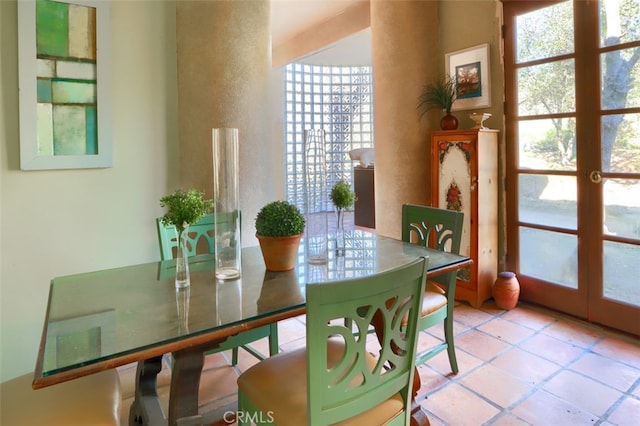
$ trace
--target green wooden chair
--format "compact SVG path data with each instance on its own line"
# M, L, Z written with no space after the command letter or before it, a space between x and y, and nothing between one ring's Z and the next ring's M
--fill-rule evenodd
M238 359L238 347L241 347L260 360L264 360L265 356L248 344L265 337L269 337L269 352L271 356L278 354L278 336L277 323L242 332L229 338L216 349L207 353L214 353L232 349L232 365L237 365ZM198 222L189 226L187 234L187 253L189 257L204 253L213 253L215 249L214 213L205 216ZM172 259L175 255L178 243L176 229L173 225L165 226L159 218L156 219L161 255L162 260Z
M310 284L306 286L306 347L278 354L251 367L238 378L238 424L275 424L282 426L345 424L369 426L374 425L408 425L410 421L417 335L417 324L427 268L427 258L420 258L407 265L377 275L323 284ZM356 332L345 326L344 319L350 319L355 326ZM369 335L368 330L373 325L376 329L378 339ZM402 327L402 318L409 318L406 327Z
M462 234L464 214L462 212L432 207L404 204L402 208L402 240L408 242L427 246L459 255ZM454 299L457 274L453 272L439 275L428 279L424 296L420 321L420 329L425 330L439 323L444 323L445 342L421 352L417 357L416 364L419 365L446 349L452 371L455 375L459 372L455 351L453 329Z

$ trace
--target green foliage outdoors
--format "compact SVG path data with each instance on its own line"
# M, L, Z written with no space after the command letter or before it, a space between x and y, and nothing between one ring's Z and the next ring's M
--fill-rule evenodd
M305 221L303 216L297 207L285 201L273 201L263 206L256 216L255 222L256 234L260 236L271 237L281 237L302 234L305 226Z
M330 198L333 203L337 209L347 209L351 207L354 203L355 199L355 195L353 191L351 191L350 185L345 180L341 180L333 186L330 194Z
M455 79L447 75L445 75L435 82L425 85L418 99L418 109L421 116L422 116L432 109L437 108L443 110L448 116L451 112L452 105L455 100L456 86Z
M540 141L539 151L544 152L548 149L565 150L564 155L569 157L571 146L568 142L576 139L575 119L561 114L576 110L574 89L576 75L575 62L571 60L559 60L538 65L521 67L518 71L518 115L523 116L549 115L555 134L545 136ZM560 56L574 51L574 33L566 30L573 27L573 2L566 2L519 17L518 31L517 62L524 63L542 58ZM639 75L637 65L640 61L640 47L632 46L622 50L613 49L602 54L602 83L600 104L603 110L621 110L637 106L640 102L640 86L637 82ZM604 114L601 120L602 171L610 171L612 163L636 156L639 149L634 129L638 124L637 114ZM603 47L614 46L640 38L640 3L636 0L620 0L619 2L603 1L601 12L602 25L601 40Z
M204 193L194 189L190 189L186 191L180 189L169 195L164 196L160 200L161 207L166 207L167 211L162 218L163 225L174 225L178 232L182 232L188 225L196 222L209 212L213 205L212 200L205 200Z

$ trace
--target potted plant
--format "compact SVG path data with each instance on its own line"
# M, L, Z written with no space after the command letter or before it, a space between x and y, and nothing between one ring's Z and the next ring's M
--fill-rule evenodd
M301 237L304 231L305 219L297 207L285 201L273 201L263 206L257 215L255 220L256 236L259 242L267 270L276 271L286 271L295 268L298 249Z
M189 225L194 223L201 219L205 214L209 213L213 205L212 200L204 199L204 193L193 189L186 190L179 189L173 193L165 196L160 199L160 205L167 208L165 215L160 219L165 226L175 225L177 233L176 276L175 284L177 288L182 288L190 285L190 281L186 243L186 236Z
M458 126L458 121L456 117L451 114L451 109L456 97L456 80L448 75L446 75L432 83L425 85L418 99L418 110L420 111L421 117L432 109L437 108L445 112L445 116L440 120L440 126L442 130L455 130Z
M336 254L344 254L344 227L343 222L344 218L343 211L352 207L356 199L355 194L351 189L349 183L344 180L341 180L334 184L330 193L330 199L336 208L337 214L336 237Z

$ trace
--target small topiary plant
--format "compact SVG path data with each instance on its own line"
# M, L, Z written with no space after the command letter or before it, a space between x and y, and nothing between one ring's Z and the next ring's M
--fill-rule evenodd
M349 184L345 180L341 180L333 186L331 191L330 196L332 202L339 211L343 209L348 209L354 204L355 200L355 194L351 189Z
M194 189L190 189L186 191L180 189L169 195L164 196L160 200L160 205L168 209L162 219L163 225L174 225L179 234L188 226L198 221L212 209L213 202L204 198L204 193Z
M258 213L255 220L256 235L267 237L281 237L302 234L305 226L305 220L299 209L295 206L285 201L274 201L265 205Z

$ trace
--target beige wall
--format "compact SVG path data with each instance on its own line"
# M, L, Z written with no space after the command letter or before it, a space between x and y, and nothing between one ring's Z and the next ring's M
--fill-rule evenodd
M34 369L45 312L50 279L57 276L156 260L159 254L154 218L162 214L158 199L177 184L177 106L175 39L175 5L170 2L112 1L112 7L113 145L114 163L112 168L104 169L23 172L19 170L18 78L17 51L17 8L15 0L2 0L0 4L1 49L0 64L0 230L0 372L2 381Z
M453 1L442 1L440 16L441 51L443 55L447 53L486 43L490 45L490 57L491 107L477 110L454 111L460 122L460 128L472 128L474 123L468 116L472 112L490 112L493 116L485 122L485 126L500 130L498 138L499 166L499 180L498 187L499 197L498 239L499 243L498 252L499 270L503 270L502 266L506 247L505 236L504 167L505 150L504 129L504 76L501 32L502 22L502 4L495 0L483 0ZM444 72L444 58L441 63ZM447 29L456 29L451 31Z

